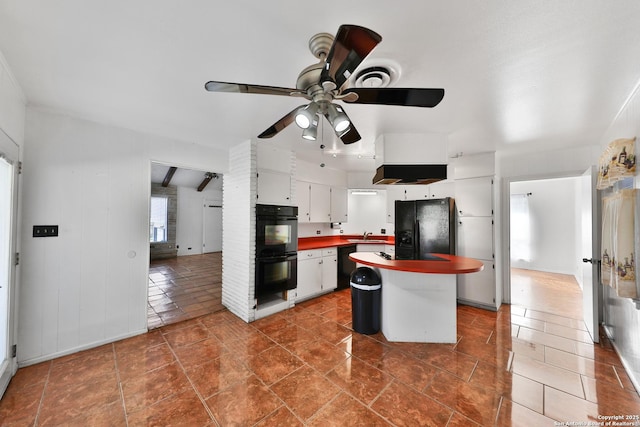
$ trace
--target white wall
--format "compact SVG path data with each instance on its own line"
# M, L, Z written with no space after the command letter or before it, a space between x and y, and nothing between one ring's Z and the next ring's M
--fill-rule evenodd
M564 178L558 179L511 182L511 194L532 194L527 197L531 222L531 238L530 243L531 261L511 259L511 266L521 268L573 275L575 271L576 260L578 256L576 252L576 205L577 201L575 191L577 178Z
M23 172L22 278L19 310L18 359L24 365L48 359L145 331L149 251L148 236L148 219L151 161L188 165L194 169L227 171L227 153L199 145L172 140L29 108L27 114ZM31 238L31 227L38 224L59 224L60 236L53 238Z
M24 140L26 105L26 100L19 85L13 76L7 63L1 52L0 55L0 129L18 145L22 147Z
M204 219L204 206L205 200L211 200L222 204L222 191L215 189L209 190L205 188L201 193L193 188L177 186L178 194L176 243L178 247L178 256L201 254L203 253ZM222 229L222 222L220 221L219 228Z
M376 189L376 195L353 195L351 189L348 193L348 222L342 226L345 234L352 234L361 235L365 232L369 232L375 235L381 234L381 229L385 229L387 235L393 235L393 231L394 225L386 223L387 217L386 189Z

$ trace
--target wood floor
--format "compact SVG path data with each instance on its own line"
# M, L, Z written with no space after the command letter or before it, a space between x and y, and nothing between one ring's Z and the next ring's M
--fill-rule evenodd
M226 309L152 330L148 333L42 363L19 369L0 403L0 425L61 426L291 426L517 426L606 425L604 417L624 417L608 425L638 425L634 416L640 415L640 398L606 337L600 344L592 343L581 320L566 309L581 302L569 277L516 271L516 304L502 306L498 313L467 306L457 306L458 341L454 344L431 344L388 342L382 333L363 335L351 330L351 297L349 289L338 291L298 304L294 308L247 324Z
M214 252L205 254L184 256L161 260L151 261L149 272L148 328L152 329L191 319L225 309L221 302L222 282L222 252Z
M582 298L582 292L574 276L569 275L531 270L511 268L511 304L525 307L535 310L564 316L583 321Z

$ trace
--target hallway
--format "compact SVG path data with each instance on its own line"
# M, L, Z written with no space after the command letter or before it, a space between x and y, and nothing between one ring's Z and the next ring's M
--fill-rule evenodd
M585 423L602 421L599 416L640 415L640 399L606 337L600 344L591 344L581 321L562 312L549 313L526 305L503 305L497 313L463 305L457 308L458 336L457 344L428 344L388 342L381 333L369 336L352 332L350 290L343 290L301 303L290 310L247 324L225 310L160 328L138 336L18 370L0 404L0 425L68 425L115 426L172 425L211 426L243 425L248 426L405 425L466 426L486 425L507 426L553 426L555 422ZM537 290L551 289L544 299L574 305L571 287L556 279L536 278L548 284Z

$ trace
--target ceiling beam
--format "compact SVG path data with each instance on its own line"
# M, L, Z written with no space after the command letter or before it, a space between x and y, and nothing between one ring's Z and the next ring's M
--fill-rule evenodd
M217 178L218 177L216 173L207 172L204 179L196 190L199 192L203 191L203 190L213 178Z
M177 167L170 167L165 176L162 183L162 187L167 187L169 184L173 176L177 169Z

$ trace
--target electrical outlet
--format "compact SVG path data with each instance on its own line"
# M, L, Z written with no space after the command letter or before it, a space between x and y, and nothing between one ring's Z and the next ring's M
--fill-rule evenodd
M386 229L382 228L384 229L381 229L381 234L385 235L386 233Z
M59 229L58 225L33 225L33 237L56 237L59 233Z
M316 234L319 235L321 234L321 230L316 230Z

